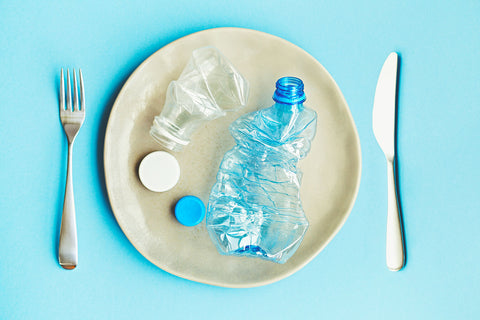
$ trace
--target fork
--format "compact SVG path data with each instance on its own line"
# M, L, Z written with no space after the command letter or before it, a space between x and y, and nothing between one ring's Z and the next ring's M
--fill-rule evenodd
M66 109L65 104L64 71L62 67L61 72L60 95L60 119L67 137L68 143L68 162L64 201L60 232L58 254L59 264L65 269L72 270L77 266L78 260L77 236L72 175L72 156L73 144L79 130L83 123L85 116L85 104L83 80L81 69L79 69L80 99L80 108L77 87L77 79L75 69L73 71L73 110L72 105L70 74L67 68L67 84Z

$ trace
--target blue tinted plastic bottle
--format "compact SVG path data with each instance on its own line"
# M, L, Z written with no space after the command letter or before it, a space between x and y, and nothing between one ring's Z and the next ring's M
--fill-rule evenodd
M230 255L253 256L280 263L286 262L293 254L300 244L308 227L308 223L301 204L299 191L301 180L301 173L297 167L297 162L306 156L310 149L311 142L316 132L316 112L302 105L306 99L303 83L299 78L285 77L278 80L273 98L275 102L273 106L242 116L231 124L230 131L236 142L236 146L225 154L217 175L217 182L213 187L210 195L207 212L207 228L212 239L220 253Z

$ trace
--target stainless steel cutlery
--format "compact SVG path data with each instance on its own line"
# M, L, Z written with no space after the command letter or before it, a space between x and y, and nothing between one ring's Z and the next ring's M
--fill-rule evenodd
M389 55L384 64L380 73L375 94L373 112L373 131L378 143L383 151L387 161L388 193L388 211L387 222L386 245L386 260L387 266L390 270L395 271L402 269L405 263L405 254L401 214L398 200L397 187L395 172L395 132L396 118L397 86L398 54L394 52Z
M82 71L79 69L79 80L80 98L78 95L77 79L75 70L73 70L73 108L72 105L72 92L69 69L67 72L66 108L65 105L64 73L62 68L61 73L60 95L59 99L60 109L60 117L68 142L68 163L64 202L61 225L59 242L58 257L59 263L63 268L71 270L77 266L78 262L77 236L72 174L72 162L73 144L85 117L85 98Z

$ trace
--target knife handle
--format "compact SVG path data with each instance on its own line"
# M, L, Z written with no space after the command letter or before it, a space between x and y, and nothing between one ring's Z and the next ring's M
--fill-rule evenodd
M401 219L397 195L397 189L394 166L394 159L390 160L387 160L388 190L388 213L387 222L386 245L386 263L388 268L392 271L398 271L403 268L405 261L405 254L403 236L402 220Z

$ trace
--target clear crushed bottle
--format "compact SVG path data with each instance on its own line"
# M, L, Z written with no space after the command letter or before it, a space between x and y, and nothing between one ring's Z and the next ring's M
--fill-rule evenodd
M231 124L229 129L236 142L236 146L225 154L217 175L217 182L213 187L209 199L206 223L210 236L221 254L258 257L278 263L284 263L294 254L301 242L308 227L308 223L301 204L300 193L301 173L297 167L298 161L307 155L316 131L316 112L302 105L306 99L302 80L294 77L285 77L278 80L273 98L275 102L273 106L242 116Z
M165 148L178 152L188 145L194 132L205 122L224 116L228 112L236 111L246 105L249 89L248 82L225 56L215 47L208 46L194 50L190 59L177 80L170 83L168 87L164 106L161 113L155 117L150 130L150 135Z

